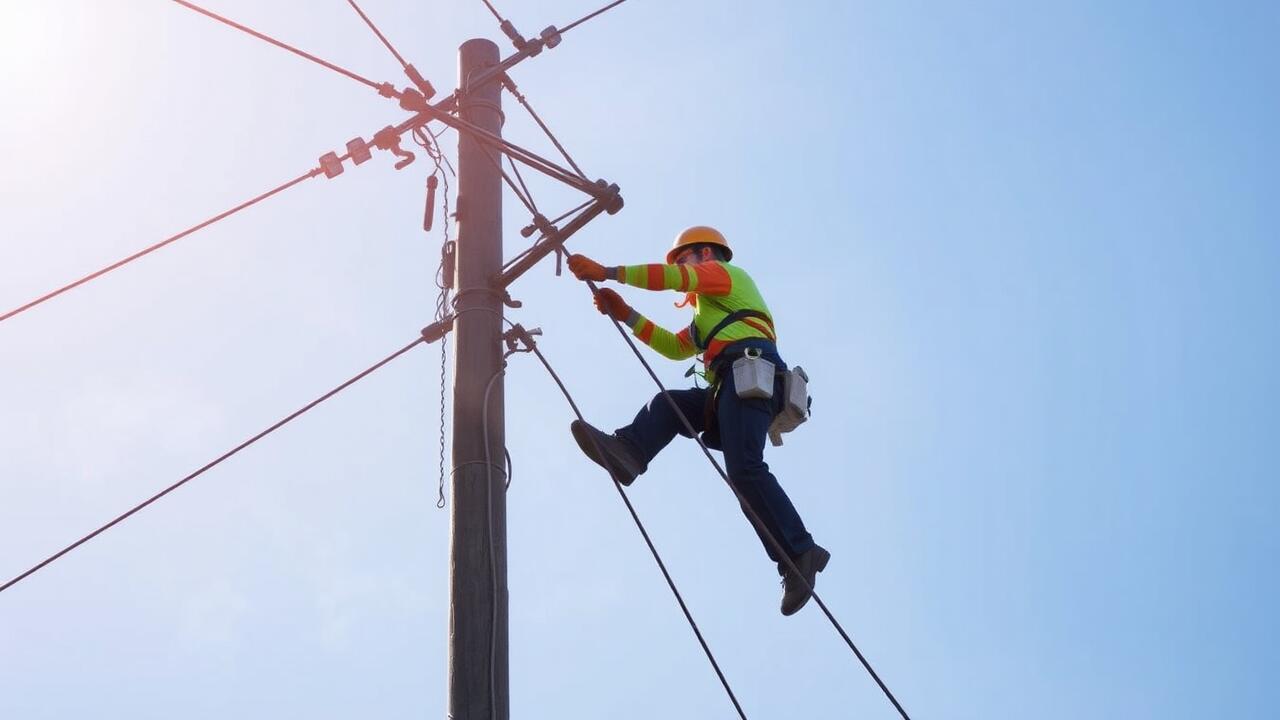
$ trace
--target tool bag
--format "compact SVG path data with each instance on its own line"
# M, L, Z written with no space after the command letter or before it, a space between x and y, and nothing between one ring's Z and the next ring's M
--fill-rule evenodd
M781 408L772 421L768 433L772 446L782 446L782 435L792 431L807 420L810 413L811 401L807 388L809 378L801 366L778 373L775 365L763 357L759 349L750 348L731 364L736 392L741 399L773 399L776 377L781 374L784 395ZM767 314L753 310L738 310L730 314L717 324L705 338L700 338L695 322L690 328L694 345L704 352L714 337L728 325L746 318L756 318L765 321L772 330L772 320ZM718 387L709 394L706 412L709 428L714 421L714 399L718 392Z
M735 391L740 398L769 400L773 398L777 375L782 377L783 395L780 409L769 427L768 433L772 446L783 445L782 435L794 430L808 419L811 403L807 388L809 379L802 367L777 372L775 364L762 357L758 349L752 348L747 350L744 356L732 362Z
M783 385L784 398L781 409L774 418L768 431L771 444L776 447L783 444L782 435L792 431L805 422L810 414L812 401L807 388L809 378L802 367L797 366L784 372Z

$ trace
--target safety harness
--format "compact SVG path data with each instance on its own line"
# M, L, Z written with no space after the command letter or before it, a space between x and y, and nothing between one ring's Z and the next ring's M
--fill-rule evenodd
M695 321L690 326L690 336L695 346L700 353L705 352L714 338L727 327L737 322L751 318L762 320L768 326L764 328L753 324L752 327L765 332L769 340L776 341L776 333L773 328L773 322L770 316L761 311L749 309L741 309L730 313L714 326L705 338L701 338Z

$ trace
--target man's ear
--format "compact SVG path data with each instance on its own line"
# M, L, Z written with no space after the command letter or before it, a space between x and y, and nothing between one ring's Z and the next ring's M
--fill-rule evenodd
M713 250L709 247L704 246L701 250L701 262L708 262L715 261L717 258Z

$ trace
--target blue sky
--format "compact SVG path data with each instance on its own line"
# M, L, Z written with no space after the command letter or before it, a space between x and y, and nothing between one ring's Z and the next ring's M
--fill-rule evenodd
M815 418L767 457L818 540L835 555L818 588L914 718L1269 717L1275 704L1277 507L1280 236L1277 232L1277 10L1266 3L810 3L660 3L633 1L567 35L562 46L518 67L516 81L590 175L619 183L628 205L577 236L573 247L609 263L655 260L684 225L721 227L778 318L783 356L814 377ZM435 508L439 353L418 350L0 597L0 717L444 717L449 516ZM334 180L317 179L0 326L0 576L9 577L409 341L431 315L439 237L419 230L425 158L398 173L383 156ZM405 116L368 89L166 2L79 3L0 5L0 307L12 307L310 169L320 155ZM516 470L509 501L512 707L522 717L732 717L730 707L610 486L568 438L569 409L538 365L519 355L507 375L507 439ZM736 504L691 443L674 444L629 491L751 718L895 716L815 608L781 618L776 577ZM511 318L546 331L541 346L597 424L622 425L653 390L579 284L541 266L512 289L526 305ZM219 1L210 7L378 80L400 81L395 63L345 3ZM452 86L460 41L501 35L481 3L365 2L363 7L438 88ZM526 34L582 15L594 4L499 5ZM629 292L638 308L670 327L686 321L668 297ZM507 97L507 136L549 153L538 131ZM523 207L506 198L507 255L522 249ZM570 208L574 196L539 180L533 194L545 208ZM677 385L686 366L659 361L664 380Z

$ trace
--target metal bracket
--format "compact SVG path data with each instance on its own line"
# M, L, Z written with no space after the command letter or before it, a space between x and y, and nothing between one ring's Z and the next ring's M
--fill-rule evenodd
M430 344L443 338L445 334L452 329L455 315L450 315L425 327L421 330L421 334L426 343Z
M400 159L394 166L397 170L402 169L414 161L415 157L413 153L404 150L401 146L401 138L393 126L388 126L374 134L373 145L377 148L390 151Z
M525 329L522 325L517 323L501 336L507 347L507 351L504 355L504 359L515 353L524 352L524 353L533 352L536 346L533 336L543 335L541 328Z

